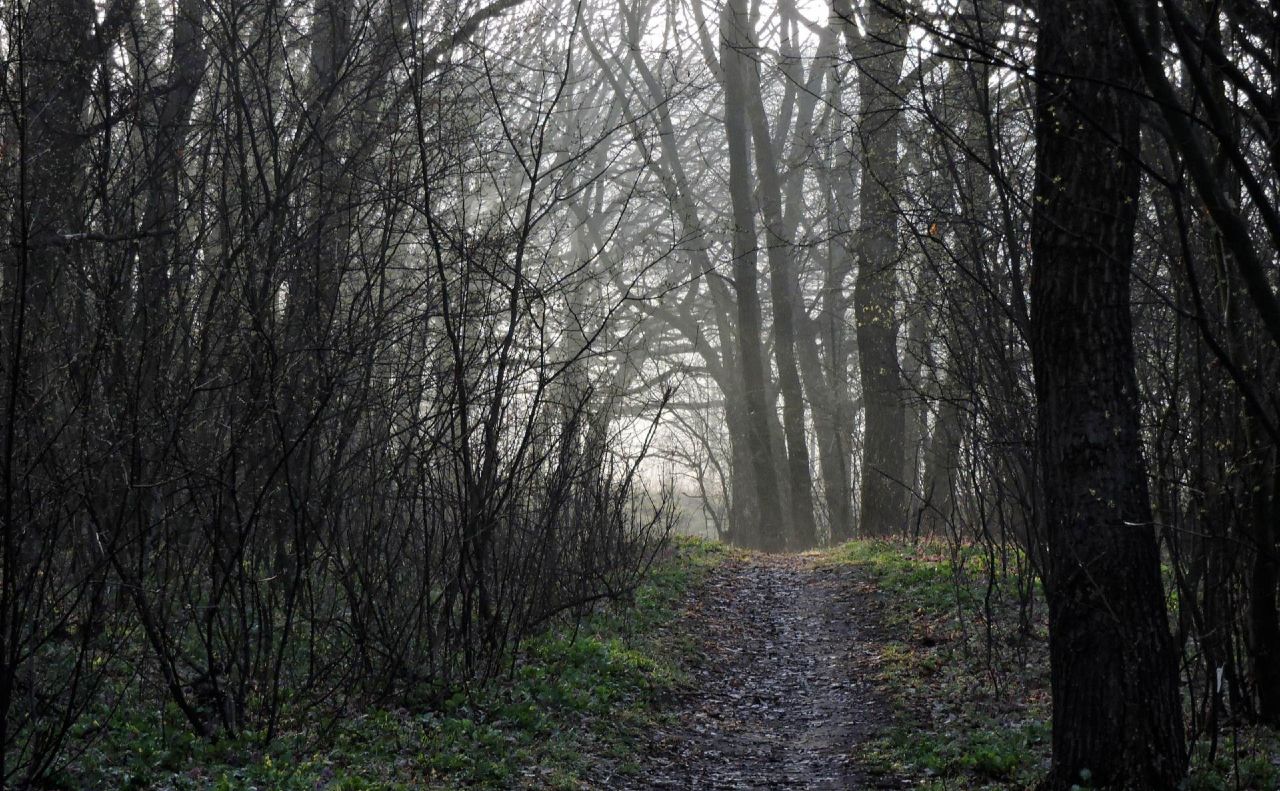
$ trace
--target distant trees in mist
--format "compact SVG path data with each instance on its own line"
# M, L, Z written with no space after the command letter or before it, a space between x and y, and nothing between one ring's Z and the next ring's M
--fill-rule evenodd
M335 716L344 699L440 690L495 674L520 638L555 615L628 593L674 518L671 487L646 487L668 473L721 538L761 550L806 549L858 536L933 536L985 544L1005 580L1040 577L1049 593L1056 630L1055 668L1119 668L1117 702L1144 701L1169 730L1144 732L1147 767L1181 760L1174 697L1181 693L1190 734L1213 733L1232 716L1280 722L1280 305L1276 251L1276 14L1257 1L1071 0L1046 11L995 0L778 2L651 0L440 2L393 0L51 0L0 4L0 403L5 412L0 459L0 778L18 786L58 766L64 737L86 712L125 703L116 691L173 704L194 733L273 733L313 710ZM1093 639L1127 640L1135 650L1074 665ZM1089 754L1062 746L1052 777L1057 789ZM1178 592L1172 634L1164 634L1165 586ZM1123 686L1153 666L1164 687ZM1013 590L1031 620L1034 590Z

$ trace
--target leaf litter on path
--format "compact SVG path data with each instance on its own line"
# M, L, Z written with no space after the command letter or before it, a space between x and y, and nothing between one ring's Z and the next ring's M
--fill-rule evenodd
M854 568L818 566L810 556L752 554L725 560L692 592L676 629L697 647L686 669L690 680L685 692L669 702L668 718L649 735L637 762L641 769L625 777L601 778L601 787L617 789L816 789L900 788L900 782L864 772L853 759L857 746L889 723L888 707L876 691L869 657L875 655L875 627L863 581Z

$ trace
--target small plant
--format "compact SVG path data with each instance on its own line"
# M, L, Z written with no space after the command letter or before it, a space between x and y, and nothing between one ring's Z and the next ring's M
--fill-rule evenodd
M1031 662L1013 652L987 651L988 633L996 643L1010 643L1020 624L1015 606L995 607L989 614L990 634L983 627L986 559L978 547L950 547L929 542L853 541L831 550L826 561L860 567L886 595L879 597L880 618L895 638L883 641L878 659L881 688L890 696L904 725L862 749L861 760L885 773L910 777L925 788L1018 789L1032 787L1043 772L1049 749L1046 648L1041 641L1028 650L1038 651Z
M265 746L262 734L251 732L210 742L172 725L180 715L167 708L148 714L127 706L106 713L93 729L98 737L79 758L49 780L54 787L241 791L252 788L285 791L457 788L510 788L534 777L538 788L577 788L591 761L609 760L619 774L635 768L629 743L654 720L654 702L683 682L675 662L682 648L669 642L662 628L675 617L687 589L723 558L727 550L716 543L677 539L629 602L604 606L580 622L569 618L526 641L504 677L470 689L434 690L434 706L372 707L343 719L321 737L300 729L279 734Z

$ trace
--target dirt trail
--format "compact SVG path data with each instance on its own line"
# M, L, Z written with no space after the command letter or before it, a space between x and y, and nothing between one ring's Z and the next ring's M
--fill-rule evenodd
M851 755L856 746L888 721L887 709L875 693L868 668L875 630L867 589L854 570L818 567L807 557L755 555L722 563L704 585L693 591L679 629L699 647L699 661L691 668L692 690L673 704L674 723L653 734L640 776L613 788L680 789L853 789L897 786L859 771Z

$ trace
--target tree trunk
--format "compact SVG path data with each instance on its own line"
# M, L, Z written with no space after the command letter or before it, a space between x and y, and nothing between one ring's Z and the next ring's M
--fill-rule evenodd
M757 547L762 534L752 458L751 420L742 387L743 379L738 351L741 346L739 329L736 325L737 302L723 278L713 275L704 278L714 317L717 355L703 355L725 398L725 426L731 445L729 535L735 544ZM676 129L670 113L671 97L644 60L640 44L642 31L637 18L627 17L630 63L647 87L658 130L661 157L650 164L662 184L664 195L678 216L691 278L700 279L715 270L709 252L709 236L700 216L691 186L678 150ZM686 338L697 345L708 342L702 326L695 318L675 322ZM618 97L627 96L628 88L606 68L605 73ZM587 39L587 47L602 66L608 66L599 50Z
M851 539L855 533L852 487L853 436L855 412L851 396L850 361L852 351L849 334L847 282L854 268L851 222L856 214L856 197L852 187L858 179L860 164L849 145L840 147L827 174L829 228L832 239L825 270L819 317L812 342L801 348L825 374L829 386L830 404L825 406L833 429L829 435L815 424L819 439L819 449L832 544ZM839 104L840 83L832 77L827 100L834 106ZM824 354L819 363L815 340L821 336ZM815 404L815 416L821 407Z
M728 142L733 223L733 275L736 291L739 358L742 372L749 434L749 451L757 492L761 549L773 551L782 550L787 532L784 525L769 429L766 371L762 347L762 317L758 291L757 244L750 172L750 134L745 111L746 89L741 78L744 66L732 64L748 56L730 43L742 34L730 32L750 23L743 0L734 0L725 5L721 19L722 38L721 61L724 66L725 128Z
M809 549L816 545L817 538L806 430L806 409L796 352L798 299L795 288L798 279L793 269L791 235L783 216L781 180L760 90L758 69L755 62L758 52L750 29L732 27L726 34L726 41L731 32L739 38L731 41L735 51L749 56L724 61L725 68L736 67L744 70L738 76L746 87L747 115L751 126L759 186L759 198L765 222L766 251L770 274L770 294L773 310L774 352L778 367L780 389L783 399L783 429L785 438L786 478L789 491L790 542L794 548Z
M1261 721L1274 726L1280 724L1280 609L1277 602L1280 586L1280 542L1277 538L1275 495L1280 479L1274 456L1265 449L1257 449L1270 459L1255 461L1253 465L1265 471L1261 474L1270 480L1260 480L1253 492L1253 521L1257 545L1251 572L1249 618L1250 633L1249 648L1258 701L1258 716Z
M905 423L900 360L898 356L897 269L899 256L898 217L894 201L899 172L898 147L903 116L898 90L905 49L906 26L899 23L881 2L870 2L866 11L866 34L858 43L850 12L835 5L843 20L847 45L859 68L858 89L861 103L858 128L862 154L862 180L857 250L858 270L855 288L855 314L860 373L865 410L859 529L865 535L888 535L904 531L907 519L906 485L900 479L904 467Z
M51 551L47 537L56 523L49 515L32 520L21 503L42 487L27 480L42 456L56 457L58 444L76 441L76 416L65 404L74 401L78 356L83 354L79 312L65 309L83 291L76 250L64 243L64 235L83 231L82 149L87 139L81 122L93 68L91 53L94 8L88 2L50 0L15 8L7 32L14 37L6 49L17 54L16 63L6 65L4 78L17 96L13 123L16 172L2 174L15 191L0 275L0 368L0 399L5 405L0 483L0 654L0 782L9 776L16 696L21 694L18 679L31 673L43 625L38 617Z
M914 517L909 519L912 531L918 531L920 523L918 516L923 502L921 489L924 464L929 445L927 396L932 387L927 379L932 375L933 363L927 312L923 306L936 290L937 280L928 263L922 262L916 278L916 302L907 323L905 349L902 364L904 426L902 464L899 479L905 490L907 513Z
M963 432L965 414L951 393L950 380L946 379L940 385L940 402L925 459L922 489L923 531L931 535L944 535L955 522L955 494L961 437Z
M1175 650L1168 628L1140 438L1129 287L1139 180L1138 72L1108 0L1067 0L1043 4L1035 67L1040 79L1036 107L1036 202L1034 208L1031 340L1038 407L1038 440L1050 551L1049 597L1051 680L1053 700L1053 761L1045 789L1056 791L1080 784L1094 788L1171 789L1178 786L1186 767Z
M90 4L68 0L53 0L27 8L22 34L25 40L27 79L22 99L25 127L20 130L20 153L25 171L25 194L19 196L26 209L15 218L27 227L14 229L14 238L27 240L24 248L29 252L23 278L14 277L14 283L25 282L25 300L15 300L25 308L26 340L38 344L26 350L37 389L45 368L44 352L52 352L63 338L67 357L78 353L74 332L80 320L75 310L69 316L67 302L75 301L81 285L74 270L75 248L64 241L65 236L89 230L83 227L83 183L80 152L88 137L82 127L82 116L94 67L93 9ZM49 53L62 53L65 57L50 58Z
M730 447L730 468L731 478L729 482L730 500L729 506L730 536L734 544L750 548L759 548L763 541L759 516L758 492L755 486L756 475L753 466L750 421L745 405L745 398L740 386L726 386L721 387L725 397L725 418Z
M961 372L971 361L958 359L966 346L966 329L991 321L975 308L983 303L974 281L978 273L998 270L997 252L988 229L988 217L995 202L989 170L993 163L990 119L989 81L992 67L980 58L967 58L964 41L988 42L1001 14L988 0L962 0L958 6L961 34L944 90L963 121L961 155L954 174L955 205L959 212L954 242L964 256L960 278L946 284L951 293L943 295L942 302L953 313L941 330L947 357L940 370L935 364L934 400L937 404L936 416L924 456L921 490L922 529L928 534L941 535L955 526L959 458L969 412L962 406L970 396Z

